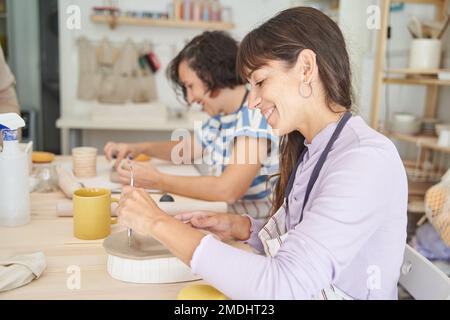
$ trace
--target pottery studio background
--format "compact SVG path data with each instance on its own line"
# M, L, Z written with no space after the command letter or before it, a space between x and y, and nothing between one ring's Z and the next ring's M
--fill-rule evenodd
M69 155L72 148L82 145L96 147L100 152L107 141L169 140L175 129L194 129L194 121L206 118L198 106L190 109L177 98L165 74L167 64L188 40L206 30L225 30L239 41L253 28L283 9L298 5L313 6L329 14L340 26L346 39L352 64L355 108L367 122L393 139L407 167L410 187L410 234L424 213L423 199L426 191L440 180L450 166L450 31L443 32L450 4L444 1L423 1L424 3L393 3L385 11L381 0L224 0L217 1L126 0L0 0L0 41L8 64L16 80L16 90L22 115L28 125L22 132L22 142L33 141L33 150ZM191 10L186 13L182 8L187 4ZM437 2L447 7L435 8ZM377 38L381 34L387 34L386 38ZM111 73L118 73L118 77L110 77ZM122 59L116 61L120 51Z

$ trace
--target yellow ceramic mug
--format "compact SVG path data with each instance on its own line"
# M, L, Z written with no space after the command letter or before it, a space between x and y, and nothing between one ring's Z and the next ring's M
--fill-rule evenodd
M101 239L107 237L111 231L111 225L117 222L117 218L111 218L111 203L120 201L115 198L111 198L111 192L109 189L91 188L82 188L75 191L73 195L73 208L74 236L80 239L89 240Z

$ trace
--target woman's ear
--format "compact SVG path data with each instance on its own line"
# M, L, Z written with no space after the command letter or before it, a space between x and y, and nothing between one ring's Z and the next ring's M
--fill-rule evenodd
M300 80L305 83L310 83L315 78L317 73L316 54L312 50L308 49L304 49L299 53L296 64L296 69L300 74Z
M210 93L209 95L210 97L211 98L215 98L220 94L221 90L219 88L215 88L217 89L213 89Z

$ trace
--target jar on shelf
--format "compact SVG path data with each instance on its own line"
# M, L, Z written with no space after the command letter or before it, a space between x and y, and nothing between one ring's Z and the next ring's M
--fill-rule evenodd
M220 20L225 23L232 23L232 11L231 7L221 7L220 14Z

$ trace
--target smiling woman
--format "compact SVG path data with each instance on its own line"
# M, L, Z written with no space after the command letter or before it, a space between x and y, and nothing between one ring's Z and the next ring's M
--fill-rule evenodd
M127 190L118 215L132 227L142 225L138 220L143 219L149 226L147 233L160 241L209 283L232 299L396 299L399 274L405 248L406 232L407 185L406 174L397 150L390 140L367 126L363 119L349 112L352 105L349 60L343 36L336 23L320 11L304 6L283 11L251 32L243 39L238 56L238 67L251 85L249 96L249 108L258 108L273 127L283 135L281 174L276 191L276 200L269 221L262 222L248 217L204 212L183 214L178 217L196 228L211 231L222 240L244 240L262 255L242 251L173 219L150 204L142 191Z
M273 103L274 99L289 98L292 94L280 95L283 90L287 90L286 86L291 85L292 91L296 91L302 99L296 103L303 106L311 104L312 98L321 98L322 102L332 113L352 109L352 95L351 72L349 58L341 31L335 23L327 23L325 15L321 15L312 10L303 9L304 19L296 21L288 28L280 28L280 19L272 19L253 31L242 42L237 59L237 69L244 79L253 79L254 89L250 95L258 93L253 100L253 107L259 107L271 126L282 136L280 143L280 177L275 194L275 204L274 211L281 207L289 177L304 147L304 137L301 130L296 130L299 124L295 122L298 118L292 114L302 108L281 110L288 103L292 105L292 101L284 101L276 108ZM298 61L304 62L307 68L315 67L318 74L317 78L308 77L294 68ZM284 14L284 19L294 21L299 13L293 10ZM272 84L274 78L279 81ZM284 73L285 70L290 70L290 73ZM298 81L288 81L294 78ZM265 82L271 82L269 86ZM265 100L262 104L262 96Z
M182 96L188 104L197 103L201 105L206 113L210 116L196 132L193 137L184 137L182 143L176 141L129 144L108 143L105 147L105 153L108 159L116 155L116 166L126 155L143 153L156 158L160 158L178 163L178 160L202 162L208 165L210 175L201 177L186 177L163 174L149 164L134 164L136 186L154 188L194 198L213 201L227 201L230 212L250 215L256 218L266 218L269 214L271 206L269 199L272 187L268 182L269 176L278 172L278 138L272 131L266 120L258 110L250 110L247 105L248 92L236 70L236 57L238 50L238 43L226 33L217 31L203 33L193 38L177 55L168 66L167 75L174 85L175 91ZM119 166L117 171L123 184L130 184L130 168ZM172 159L173 154L178 159Z

